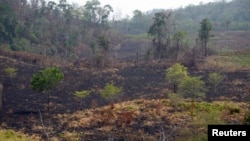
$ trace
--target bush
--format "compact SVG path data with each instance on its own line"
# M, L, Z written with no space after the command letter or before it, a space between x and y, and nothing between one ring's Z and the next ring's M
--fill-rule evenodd
M189 97L193 99L200 98L204 98L205 96L206 89L204 81L202 81L200 77L192 77L188 76L184 78L183 79L180 83L179 85L179 89L178 93L184 96L185 97Z
M31 81L31 85L33 90L38 90L36 91L42 92L50 90L54 87L55 87L60 84L60 82L64 79L64 75L63 74L59 69L58 67L50 67L48 68L47 68L38 72L39 73L34 74ZM49 110L49 97L50 95L48 93L48 112Z
M223 81L224 77L223 75L217 72L212 72L214 73L209 73L208 80L209 84L216 86L218 85Z
M246 125L250 125L250 112L247 112L244 117L243 123Z
M170 105L174 107L175 111L177 109L180 102L182 98L180 95L174 93L170 93L169 95L168 93L168 97L170 101Z
M219 88L217 88L219 84L223 81L224 77L222 74L215 72L211 73L210 73L208 77L208 82L210 86L213 90L216 95L217 93L217 89Z
M80 98L81 102L80 101L80 105L82 108L83 99L90 95L90 91L84 90L82 91L75 91L75 93L73 95L78 98Z
M117 94L122 92L122 89L118 87L111 83L112 84L107 83L102 91L102 94L101 92L102 97L103 97L110 100L112 98Z
M90 92L91 91L84 90L82 91L75 91L75 93L73 95L80 98L84 98L88 96L89 96Z
M37 73L33 75L31 83L33 91L34 90L39 90L37 91L42 92L48 90L49 90L58 85L64 79L64 75L63 74L59 69L60 68L55 67L51 67L40 71Z
M4 72L11 78L12 78L16 77L17 73L16 74L17 70L16 68L9 67L5 69L4 68Z
M22 51L29 50L28 46L29 48L31 46L30 41L24 38L17 38L15 39L14 40L14 41L12 45L10 46L11 50L16 51Z

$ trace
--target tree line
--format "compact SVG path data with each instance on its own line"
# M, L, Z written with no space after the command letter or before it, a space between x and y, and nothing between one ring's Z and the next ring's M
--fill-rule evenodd
M66 0L62 0L58 3L51 1L47 2L44 0L0 0L0 9L1 13L0 18L0 44L2 48L6 47L14 51L26 51L48 55L56 56L73 57L76 47L82 46L86 44L88 45L94 42L98 42L98 38L103 36L106 40L106 36L109 22L108 20L110 13L114 11L110 5L101 6L101 3L97 0L87 1L85 5L81 6L68 4Z
M186 36L186 32L195 32L199 31L200 23L203 19L209 19L214 30L250 30L249 7L249 0L235 0L227 2L223 0L214 3L202 4L201 2L199 6L190 5L184 8L180 8L173 10L155 9L145 12L139 10L135 10L132 17L122 18L116 18L116 14L111 5L106 5L102 6L98 0L89 0L82 6L75 4L70 4L65 0L61 0L57 3L53 1L37 0L0 0L0 48L6 48L15 51L27 51L46 55L57 56L68 58L86 57L90 54L96 55L100 54L105 56L110 47L119 44L124 41L123 39L124 35L131 35L148 34L153 36L153 45L161 54L157 53L153 56L160 58L166 58L167 54L163 53L170 50L166 47L173 43L176 48L170 48L175 50L174 58L178 59L178 54L185 43L184 37ZM204 47L208 41L204 41ZM158 32L156 28L161 28ZM113 12L113 17L110 16Z

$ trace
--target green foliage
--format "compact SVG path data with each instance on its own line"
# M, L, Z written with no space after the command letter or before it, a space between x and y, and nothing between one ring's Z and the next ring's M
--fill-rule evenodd
M244 116L243 123L243 124L248 125L250 125L250 102L248 102L248 109L245 114Z
M166 70L166 76L165 78L168 82L169 83L179 84L183 78L187 76L188 75L187 70L188 69L184 66L178 63L175 64L171 67Z
M250 125L250 112L247 112L244 117L243 122L245 125Z
M41 92L52 89L54 87L60 84L60 82L64 79L64 75L63 74L59 69L58 67L51 67L44 69L33 75L31 83L33 91L34 90L39 90L37 91Z
M75 93L73 95L80 98L84 98L88 96L89 96L90 92L91 91L84 90L82 91L75 91Z
M178 85L179 85L182 80L187 76L188 76L187 69L186 67L178 63L175 64L171 67L166 70L166 74L165 78L169 84Z
M185 97L190 97L194 99L194 98L205 97L206 88L205 86L205 82L200 79L202 78L198 77L192 77L188 75L187 68L184 66L178 63L167 69L165 78L167 81L169 83L174 85L174 94L176 92L181 95ZM178 87L178 89L176 88L175 87Z
M107 99L111 99L113 97L117 94L121 93L122 91L122 89L118 87L111 83L112 84L107 83L102 91L101 96Z
M203 102L195 102L194 100L193 104L196 106L194 107L197 112L199 111L200 112L209 112L207 113L214 111L220 111L220 112L228 108L229 105L226 105L226 106L223 104L213 103L207 102L201 101ZM181 108L188 110L186 109L191 109L192 105L192 103L189 103L186 101L180 101L180 104L179 104Z
M0 46L3 43L11 43L12 41L16 35L16 27L17 25L14 12L13 10L7 2L0 1L0 33Z
M173 36L173 40L176 42L180 42L183 43L185 36L186 38L187 33L184 31L180 31L176 32Z
M30 141L32 140L26 137L26 136L19 133L17 133L12 130L0 130L0 140L3 141Z
M207 125L212 124L224 124L224 122L221 118L222 114L222 112L217 110L212 110L208 112L206 111L202 111L196 110L194 114L193 121L191 123L191 129L193 132L191 141L207 141ZM215 107L211 105L211 107L209 108Z
M100 48L104 50L106 53L108 51L110 42L108 40L105 36L100 36L98 39L98 41Z
M135 106L131 105L127 105L127 106L123 108L126 110L135 110L137 108Z
M141 37L144 35L146 35L146 36L143 36L147 38L146 31L147 31L150 26L152 23L152 17L150 15L139 10L134 10L133 12L133 16L130 20L128 25L130 30L129 32L132 36L135 35L134 37L140 38ZM145 34L142 34L143 33ZM137 36L138 35L140 36Z
M29 50L30 46L30 41L24 38L20 38L19 40L19 38L15 38L13 41L13 44L10 46L11 50L16 51L22 51Z
M90 91L86 90L82 90L84 91L75 91L75 93L73 95L79 100L80 100L80 105L82 108L83 100L83 99L89 96L90 95ZM79 99L79 98L80 98L81 99Z
M188 77L184 77L182 81L180 82L179 86L178 93L184 96L185 97L191 97L193 99L200 98L204 98L205 96L206 89L204 81L202 81L200 77L192 77L186 76Z
M215 94L217 93L217 88L219 84L223 81L224 77L222 74L215 72L211 73L209 73L208 80L209 85L211 86Z
M90 45L91 50L93 54L96 54L96 42L92 41L91 40L89 47Z
M182 99L181 95L179 95L175 93L171 93L167 95L169 96L168 97L170 101L170 105L174 107L176 109L177 109L179 104Z
M64 56L68 53L67 57L72 53L82 53L74 48L96 39L100 35L98 34L108 30L114 33L111 38L116 42L121 43L117 39L122 37L125 34L143 34L142 38L147 39L145 35L152 24L152 32L155 39L156 47L157 43L161 44L158 53L165 53L160 55L164 56L168 50L164 48L168 46L167 41L169 36L174 32L175 26L182 30L196 32L199 28L200 17L205 17L209 18L217 30L250 30L250 21L248 11L249 0L219 1L219 2L204 4L198 6L190 5L184 8L173 10L172 15L168 18L167 10L153 10L149 12L144 12L137 10L135 10L131 18L121 18L119 14L115 14L114 20L109 20L109 17L113 11L113 8L109 5L103 5L97 0L88 0L84 6L75 6L68 3L64 0L55 2L53 1L45 1L41 0L38 2L28 2L21 0L15 1L2 0L0 3L0 46L7 44L13 50L22 50L49 55L57 55ZM167 14L161 14L153 15L156 13L167 13ZM157 39L157 31L159 31L158 35L160 40ZM76 54L80 56L87 55L83 53L82 55ZM172 20L172 18L176 18L176 20ZM178 24L174 23L178 20ZM165 24L167 26L161 26ZM121 35L115 33L121 33ZM117 38L116 36L121 36Z
M154 57L157 58L166 58L167 56L166 52L169 45L170 34L174 24L174 17L172 12L156 12L155 15L153 24L151 25L149 29L148 34L154 37L154 38L152 41L155 48L154 49Z
M236 64L237 62L240 66L240 68L245 67L249 67L250 65L250 54L248 53L244 54L236 55L230 55L230 59L232 57Z
M187 33L184 31L179 31L175 33L172 38L173 38L174 44L175 49L176 47L175 58L177 61L178 57L178 56L180 48L183 46L185 37L186 37Z
M17 69L15 68L9 67L5 69L4 68L4 72L11 78L12 78L16 77L17 73Z
M208 79L208 83L214 86L215 87L216 87L223 81L224 77L222 74L215 72L211 73L209 73Z
M243 107L241 107L239 103L229 102L208 102L204 101L200 102L194 102L194 106L189 102L185 101L181 101L182 108L184 108L184 110L188 110L192 108L193 106L193 111L192 120L190 120L184 128L180 130L180 134L185 135L184 138L180 137L181 139L183 141L207 141L207 125L215 124L219 124L222 125L228 123L228 119L225 119L225 113L228 114L228 110L238 108L240 112L241 110L244 111ZM234 115L232 119L229 120L235 121L236 120L241 121L241 116L242 114L238 115L236 119ZM176 139L179 140L181 140L180 139Z

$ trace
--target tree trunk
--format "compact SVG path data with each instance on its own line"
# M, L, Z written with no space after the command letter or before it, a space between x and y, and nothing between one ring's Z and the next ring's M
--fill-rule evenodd
M48 93L48 102L47 100L48 104L47 102L48 105L47 109L49 113L50 111L50 93Z
M177 62L178 58L179 50L180 48L179 43L177 43L176 54L175 59Z
M207 57L207 41L204 42L205 53L205 57Z
M0 111L2 111L2 107L3 105L2 106L3 102L3 86L1 82L0 85Z
M173 84L173 89L174 93L177 93L177 84Z

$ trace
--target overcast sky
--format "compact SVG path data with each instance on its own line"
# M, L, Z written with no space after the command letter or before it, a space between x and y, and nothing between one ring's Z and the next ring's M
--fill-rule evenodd
M113 7L114 11L114 12L118 12L121 13L123 17L127 15L132 15L132 11L136 10L137 9L142 11L145 12L149 10L156 9L173 9L177 8L184 7L190 4L197 5L201 2L205 4L205 3L218 1L220 0L99 0L102 5L110 4ZM80 5L81 6L85 4L87 0L67 0L67 1L69 4L76 3ZM56 1L58 4L59 0L58 0L53 0Z

